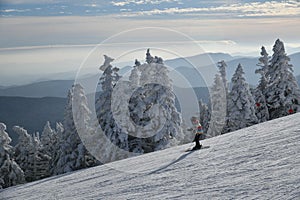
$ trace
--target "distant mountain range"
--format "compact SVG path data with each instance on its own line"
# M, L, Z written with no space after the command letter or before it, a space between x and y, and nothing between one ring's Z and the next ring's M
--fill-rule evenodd
M221 60L225 60L228 67L227 70L227 80L230 81L232 76L234 73L239 63L243 66L245 74L246 80L250 85L257 85L258 81L260 77L259 75L255 74L255 70L259 68L257 65L258 61L258 57L233 57L227 54L219 54L221 55L215 54L217 55L209 55L215 63L208 63L208 59L204 57L206 55L201 55L190 57L186 59L182 58L175 59L170 61L166 61L166 64L173 67L189 80L189 81L194 87L211 85L211 81L214 77L216 70L217 62ZM294 67L294 75L300 75L300 52L290 55L291 63Z
M250 85L256 85L260 76L254 73L257 68L258 58L250 57L234 57L228 54L220 53L208 53L206 54L202 54L185 58L179 58L165 61L165 64L171 68L171 77L176 87L206 87L212 83L216 70L216 63L221 60L225 60L228 66L227 73L227 78L229 82L238 64L241 63L244 68L246 79ZM40 98L41 97L67 97L67 92L71 87L75 80L50 80L48 81L42 81L20 86L2 87L0 85L0 96L11 96L34 97ZM290 55L291 63L294 67L294 73L295 75L300 75L300 52L295 54ZM99 78L99 74L88 74L83 79L83 83L89 84ZM126 66L120 69L120 74L125 74L131 70L131 66ZM87 93L91 93L91 91L87 91ZM300 79L298 76L298 83Z
M66 97L67 93L67 92L71 87L74 82L74 80L49 80L51 81L46 81L38 82L26 85L9 87L0 88L0 96L12 96L31 97Z

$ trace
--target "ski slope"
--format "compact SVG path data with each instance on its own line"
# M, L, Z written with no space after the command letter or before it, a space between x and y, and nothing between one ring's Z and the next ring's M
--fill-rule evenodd
M220 136L203 141L202 143L210 148L192 152L184 152L191 144L176 147L104 165L54 177L22 185L9 188L0 192L0 199L35 199L73 199L203 199L300 199L300 113L299 113Z

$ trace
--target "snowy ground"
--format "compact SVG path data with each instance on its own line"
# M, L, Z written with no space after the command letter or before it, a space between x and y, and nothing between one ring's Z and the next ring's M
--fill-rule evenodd
M103 199L244 199L300 199L300 113L254 126L228 134L203 141L204 145L210 148L188 153L182 151L193 145L191 144L177 147L96 167L46 179L6 189L0 192L0 199Z

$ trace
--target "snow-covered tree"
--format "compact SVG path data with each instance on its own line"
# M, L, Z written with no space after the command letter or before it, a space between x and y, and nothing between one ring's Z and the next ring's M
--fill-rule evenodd
M46 154L51 157L51 161L50 166L54 165L52 163L56 148L57 143L58 141L58 137L56 131L52 129L49 121L48 120L46 124L44 127L41 137L41 143Z
M264 46L262 46L261 51L261 56L259 59L259 63L256 65L261 67L255 71L256 74L260 74L261 76L258 86L252 92L255 102L256 115L259 123L262 122L269 120L269 113L265 97L265 92L268 82L267 78L266 76L269 65L269 57Z
M63 124L64 130L61 137L59 153L58 158L59 158L55 164L54 174L60 174L73 171L76 170L75 165L77 153L76 150L78 143L79 143L77 134L76 129L73 118L72 108L73 88L69 90L68 95L68 99L67 104L65 108L64 119Z
M210 111L207 104L202 101L202 98L199 102L200 114L200 122L203 128L203 132L206 133L207 133L207 132L209 128L210 115ZM203 134L201 135L206 135L204 134Z
M24 171L25 177L29 177L30 172L29 171L29 166L31 165L30 160L30 153L32 149L32 138L27 132L25 129L18 126L14 126L13 129L18 135L18 142L15 147L15 158L16 162L20 165L21 169ZM27 180L29 179L30 180L33 178L26 178Z
M139 85L140 73L138 69L138 67L142 64L140 63L136 60L135 65L131 71L131 73L129 77L129 80L132 86L133 87L137 87Z
M225 125L226 117L226 92L224 86L223 81L220 75L216 74L214 81L214 84L210 91L211 97L211 115L209 123L209 128L207 134L208 137L213 137L222 134L223 129Z
M102 130L106 136L113 145L108 145L110 146L106 148L113 148L115 146L124 150L128 150L128 136L118 125L115 120L113 116L111 107L112 103L112 96L113 90L117 82L121 78L118 74L119 69L113 66L109 63L114 59L107 60L107 57L105 57L104 65L107 67L99 68L104 71L100 79L100 83L102 88L102 92L96 102L96 110L98 121ZM107 149L103 152L103 157L108 161L112 161L116 159L123 159L114 154L117 153L112 149Z
M18 142L15 148L15 155L16 161L24 172L26 181L32 181L44 178L50 175L50 167L49 169L51 157L47 153L43 147L39 138L38 134L33 135L29 135L24 128L18 126L14 126L13 129L19 136Z
M218 66L221 77L224 87L226 94L227 96L228 94L228 85L226 75L226 71L227 65L223 59L222 61L218 62Z
M147 49L146 56L146 61L148 64L153 63L163 64L163 60L162 58L157 56L153 57L150 53L150 49Z
M39 135L39 133L36 133L32 135L32 143L31 150L29 153L29 157L31 161L30 164L28 171L32 173L29 177L25 177L29 180L27 181L33 181L41 179L50 176L50 166L51 158L47 153L42 144ZM28 178L31 177L33 178Z
M162 58L155 56L152 60L147 58L152 57L148 48L146 55L146 60L148 62L139 66L140 73L140 88L136 90L132 97L129 105L132 119L138 124L145 127L149 126L152 133L156 133L150 140L152 140L153 147L152 151L162 149L182 141L183 137L183 133L181 127L181 116L175 106L175 95L172 86L172 81L168 75L169 72L167 68L163 63Z
M74 87L73 99L72 104L72 109L74 120L76 126L76 130L80 137L82 141L87 141L87 132L91 132L89 125L90 123L90 118L91 112L89 109L86 95L85 94L84 88L80 84L76 84ZM78 165L84 168L93 166L97 165L97 161L89 152L81 141L78 146L78 153L79 153L77 161L79 162Z
M60 154L60 147L63 142L63 133L64 131L63 124L59 122L57 122L56 125L56 131L55 129L57 139L56 143L55 143L53 148L53 152L50 165L50 174L52 175L56 174L55 172L57 163L58 163L59 158Z
M54 174L60 174L77 170L85 168L90 166L92 157L86 149L83 144L78 134L78 130L82 133L89 130L87 127L87 123L89 111L86 103L86 98L84 94L82 86L76 83L68 93L68 101L65 110L64 123L64 130L61 137L59 155L55 156L59 158L55 162L55 168L53 171ZM73 109L73 103L76 104L76 108ZM76 127L74 119L76 121Z
M270 118L272 119L288 115L288 114L300 111L300 92L299 87L295 78L293 74L293 65L289 64L290 58L286 54L283 42L277 39L273 47L273 53L267 73L267 75L269 82L265 92L267 104L269 109Z
M258 123L264 122L269 120L269 113L267 105L265 98L265 97L262 92L259 88L256 88L251 91L255 101L255 113L258 120Z
M249 86L244 77L244 74L243 69L241 64L239 64L233 76L231 81L232 83L232 88L229 94L228 105L228 116L227 129L229 132L250 126L258 122L256 115L255 114L254 99L249 88Z
M25 181L24 173L17 163L13 160L13 147L10 145L11 139L6 131L6 126L4 123L0 123L0 189L15 185L22 183L26 182Z
M269 57L267 52L264 46L262 46L261 51L261 57L259 59L259 63L256 65L261 67L255 71L256 74L260 74L261 76L259 83L259 86L258 84L257 89L261 91L263 95L265 94L265 90L267 86L268 82L266 75L268 71L269 65Z

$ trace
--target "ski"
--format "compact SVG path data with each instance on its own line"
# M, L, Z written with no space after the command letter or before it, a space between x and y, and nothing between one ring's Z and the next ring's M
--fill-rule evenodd
M194 149L194 150L191 148L190 148L186 150L185 151L185 152L196 151L204 149L210 148L210 146L203 146L199 149Z

